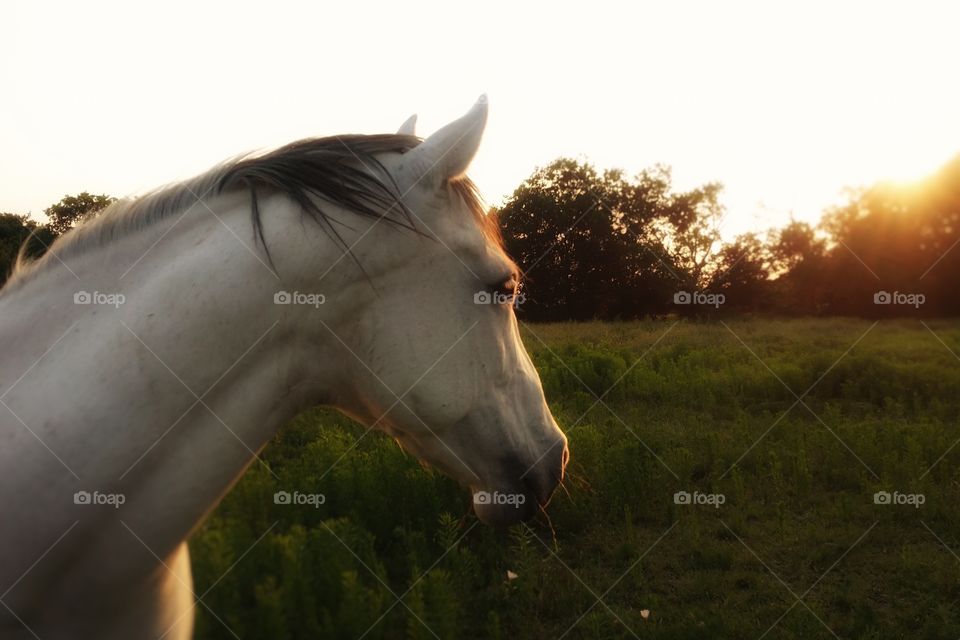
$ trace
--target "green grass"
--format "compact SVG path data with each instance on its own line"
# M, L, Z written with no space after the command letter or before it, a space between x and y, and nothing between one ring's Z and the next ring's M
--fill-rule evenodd
M556 418L570 438L572 460L566 485L549 508L554 534L543 521L502 534L474 523L467 493L439 474L424 470L381 434L362 436L363 429L331 411L309 411L284 429L263 455L279 481L264 466L255 464L191 541L196 588L212 611L241 638L534 638L760 638L865 638L960 638L960 444L960 363L960 342L960 322L883 321L879 324L847 319L755 320L711 324L651 322L532 325L523 330ZM327 496L321 507L274 505L273 491L294 488ZM230 630L199 606L197 638L231 638ZM724 494L723 506L674 504L676 491ZM923 506L874 504L875 491L923 494Z

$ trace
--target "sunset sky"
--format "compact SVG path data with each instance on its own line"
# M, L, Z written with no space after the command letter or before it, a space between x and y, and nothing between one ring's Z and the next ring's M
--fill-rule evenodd
M320 134L392 132L410 113L419 113L418 133L424 135L463 113L483 91L490 95L491 113L484 144L470 173L495 205L537 167L561 155L584 157L602 167L615 166L634 172L658 162L672 165L679 187L717 180L726 186L724 200L730 211L723 235L782 224L791 216L816 221L824 207L841 197L843 188L884 178L911 179L930 171L960 151L959 9L949 3L716 3L495 2L458 7L448 2L369 4L360 2L250 3L62 3L14 1L0 9L0 211L41 215L47 205L82 190L126 196L195 173L230 155Z

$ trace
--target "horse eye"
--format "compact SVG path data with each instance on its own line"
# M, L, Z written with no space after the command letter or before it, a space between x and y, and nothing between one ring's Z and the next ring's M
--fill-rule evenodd
M498 285L492 288L495 294L495 298L494 302L501 304L513 304L516 297L519 284L517 277L512 274L508 279L503 281Z

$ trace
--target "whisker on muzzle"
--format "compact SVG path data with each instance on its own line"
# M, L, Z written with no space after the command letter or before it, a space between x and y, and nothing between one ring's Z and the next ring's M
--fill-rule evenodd
M553 545L555 553L559 551L556 533L555 529L553 525L552 520L547 512L544 507L538 505L538 515L542 514L546 521L546 524L551 534L551 541Z

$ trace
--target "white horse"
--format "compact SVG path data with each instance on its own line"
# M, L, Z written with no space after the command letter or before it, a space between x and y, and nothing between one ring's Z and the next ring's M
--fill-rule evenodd
M511 302L519 276L465 172L478 147L488 112L483 97L467 114L422 141L412 135L412 119L396 135L352 135L301 141L274 151L227 162L196 178L113 206L95 220L65 235L33 264L19 264L0 296L0 507L0 638L190 638L194 601L186 539L243 473L280 426L308 406L329 405L395 438L404 449L473 489L478 518L500 526L528 518L546 503L561 479L567 458L566 441L546 405L540 382L520 339Z

